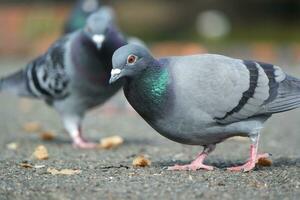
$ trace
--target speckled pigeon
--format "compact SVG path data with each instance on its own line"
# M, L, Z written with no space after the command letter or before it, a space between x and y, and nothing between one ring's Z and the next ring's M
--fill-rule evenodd
M58 40L50 47L46 53L38 57L28 64L26 68L0 80L0 90L14 93L20 96L24 96L42 99L58 111L62 118L65 127L72 138L74 146L80 148L92 148L97 146L95 144L87 142L81 135L81 122L86 111L104 102L114 94L121 88L121 84L113 85L109 85L110 72L112 68L112 56L115 50L127 43L122 35L112 22L113 16L111 9L107 7L103 7L88 18L85 28L64 36Z
M188 165L170 167L169 170L195 170L200 169L213 170L212 166L204 165L203 160L215 149L215 145L233 136L249 137L252 142L249 160L242 166L227 168L232 171L249 171L253 169L258 159L267 157L268 154L257 154L259 136L265 122L273 114L286 111L300 107L300 80L284 73L278 66L260 62L230 58L225 56L208 54L179 57L171 57L155 59L147 49L134 45L127 45L117 50L113 56L113 68L111 75L110 83L118 83L117 79L125 79L124 92L127 99L133 107L145 120L151 126L162 135L176 142L192 145L200 145L205 148L192 163Z
M77 1L69 16L67 21L65 24L64 29L64 33L71 33L75 31L84 27L87 19L89 16L91 14L99 9L101 5L101 1L99 0L77 0Z

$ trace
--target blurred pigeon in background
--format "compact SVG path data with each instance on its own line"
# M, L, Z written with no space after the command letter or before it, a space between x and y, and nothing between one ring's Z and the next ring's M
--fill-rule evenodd
M69 16L67 21L65 24L64 29L64 33L71 33L84 27L87 19L89 16L91 14L96 11L100 8L101 4L100 0L77 0L77 1Z
M66 23L65 22L64 32L65 34L74 32L75 31L84 27L87 19L92 13L98 10L101 6L106 7L102 5L100 0L78 0L73 9ZM148 46L140 39L132 36L127 38L128 43L140 45L146 47ZM110 13L108 12L107 11L108 16L106 17L110 17Z
M89 17L84 28L75 32L62 37L51 46L46 53L38 57L28 64L26 68L0 80L0 90L3 92L7 91L20 96L30 97L42 99L58 111L62 118L65 127L72 138L74 146L80 148L92 148L97 145L88 142L82 137L81 130L81 123L86 111L104 102L117 92L121 85L109 85L110 72L112 68L112 56L115 50L127 43L114 24L114 12L108 7L103 7Z
M204 146L204 150L190 165L176 165L168 169L173 170L194 170L201 169L212 170L214 167L203 164L204 159L215 149L215 145L233 136L249 137L252 143L249 160L242 166L227 168L232 171L249 171L254 168L258 159L268 157L268 154L257 154L259 137L265 121L273 114L286 111L300 107L300 80L286 74L277 66L260 62L235 59L219 55L208 54L179 57L171 57L155 60L147 49L134 45L127 45L117 50L113 56L113 69L111 75L110 84L120 79L125 79L124 92L126 97L135 110L157 131L164 136L179 143Z

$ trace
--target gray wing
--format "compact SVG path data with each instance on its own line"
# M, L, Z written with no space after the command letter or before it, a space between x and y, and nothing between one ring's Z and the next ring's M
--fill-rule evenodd
M286 78L283 81L279 83L277 89L277 90L273 92L276 93L276 97L275 95L271 102L270 100L266 105L264 105L262 111L261 109L261 113L268 113L270 114L282 112L294 109L300 107L300 80L294 77L287 75L286 74Z
M220 117L214 117L218 122L223 124L230 123L253 117L259 115L268 115L274 113L266 110L272 102L278 97L279 87L282 82L286 79L286 75L279 67L269 64L260 62L250 61L245 60L243 63L244 67L248 70L249 74L246 80L249 86L246 91L241 89L242 95L238 103L233 109L228 109L224 116Z
M232 123L260 115L270 115L277 112L281 112L292 109L300 106L300 80L287 75L278 67L270 64L260 62L235 59L217 55L203 55L201 56L192 56L180 59L170 59L175 68L173 70L173 76L175 80L177 89L176 99L181 104L185 104L188 111L190 105L194 105L193 108L205 112L218 123L225 124Z
M60 99L65 97L69 94L68 88L69 78L66 72L65 67L64 57L65 53L65 45L67 41L68 37L64 37L56 42L55 44L50 47L46 54L39 57L30 63L27 68L28 86L33 94L38 97L43 98L50 100L55 99Z

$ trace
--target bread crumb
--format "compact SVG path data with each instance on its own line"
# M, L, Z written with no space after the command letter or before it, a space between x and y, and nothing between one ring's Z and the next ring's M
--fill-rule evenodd
M270 167L272 164L272 160L271 160L267 158L260 158L257 163L257 165L265 167Z
M139 155L141 156L137 156L136 159L135 157L132 163L133 166L136 167L146 167L151 165L151 161L144 156L143 155Z
M56 135L52 132L50 131L44 131L40 133L40 136L42 140L46 141L50 141L54 139Z
M20 163L20 166L24 168L31 168L40 169L45 167L45 165L33 165L27 162L28 161L22 161L24 162Z
M24 131L29 133L33 133L41 131L41 126L39 122L31 122L27 123L23 125L23 129Z
M20 162L20 166L24 168L33 168L33 165L30 164L26 162L22 162L21 164Z
M112 149L116 148L124 143L124 139L122 137L118 136L114 136L110 137L104 138L100 140L99 148L106 149Z
M34 152L33 155L36 159L41 160L47 160L49 157L48 152L45 146L41 145L37 147Z

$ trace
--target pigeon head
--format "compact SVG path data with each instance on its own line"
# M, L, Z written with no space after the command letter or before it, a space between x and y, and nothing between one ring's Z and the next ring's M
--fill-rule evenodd
M130 44L128 44L116 50L112 58L113 69L112 69L111 73L110 84L114 83L115 82L119 79L123 77L128 78L132 78L136 76L142 72L148 67L154 66L156 64L157 66L157 61L155 60L151 54L148 49L140 45Z
M83 11L87 13L93 12L97 10L97 9L100 5L99 1L97 0L83 0L85 1L80 1L79 4L81 5L79 5L82 10Z
M96 45L98 49L101 49L102 45L105 40L108 33L108 31L110 27L114 22L114 20L115 16L113 10L109 7L105 7L105 6L100 9L92 14L91 14L87 20L86 25L84 29L84 31L91 39Z

